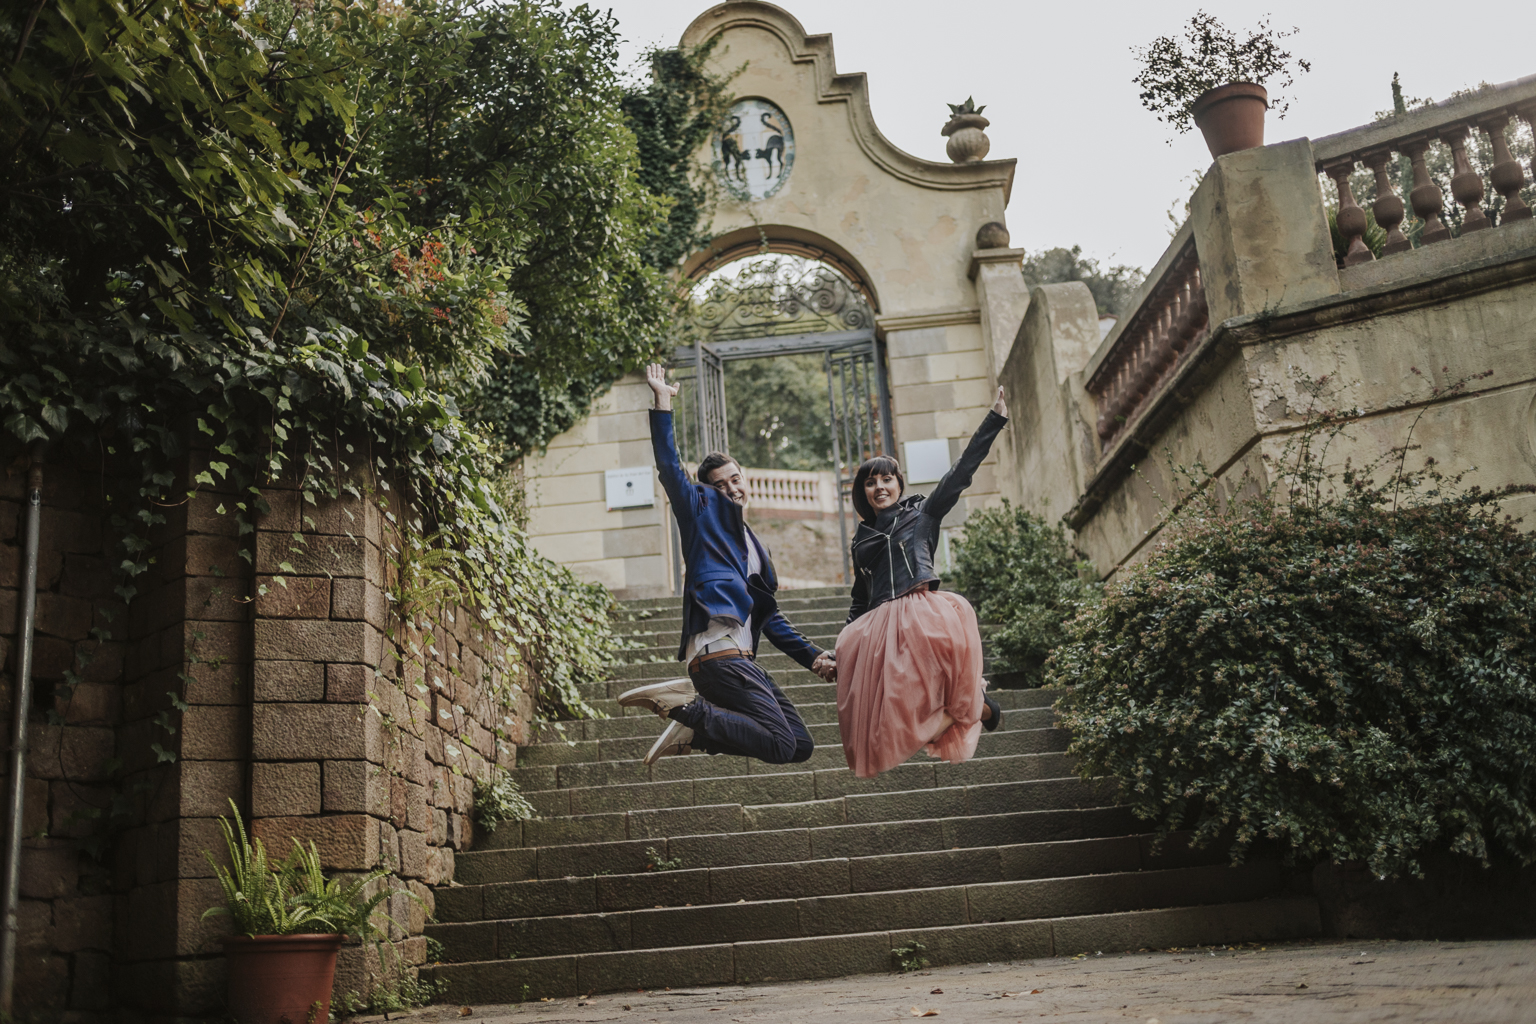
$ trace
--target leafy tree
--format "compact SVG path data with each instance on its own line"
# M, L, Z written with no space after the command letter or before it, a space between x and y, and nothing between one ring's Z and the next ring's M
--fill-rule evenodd
M1023 275L1031 288L1041 285L1077 281L1084 283L1093 295L1099 314L1121 315L1145 276L1141 269L1124 265L1102 267L1097 259L1083 257L1080 245L1069 249L1058 247L1027 254L1023 262Z
M753 467L816 471L830 469L832 456L827 379L821 355L795 355L731 362L725 372L726 405L731 454L744 465Z
M1100 588L1089 565L1075 556L1060 525L1048 525L1042 516L1012 505L1005 499L1001 505L973 512L966 521L963 538L956 547L955 564L947 583L970 598L982 622L997 625L989 640L1004 664L1034 685L1040 684L1042 667L1053 649L1067 638L1065 623L1083 608L1097 602Z
M252 524L262 479L295 472L311 500L340 491L365 461L404 477L411 508L402 527L411 541L453 552L454 595L482 609L487 627L523 652L547 708L583 706L573 683L600 672L607 598L531 554L485 477L500 453L460 415L461 400L513 358L575 359L591 352L576 339L590 328L599 360L621 358L660 333L648 317L664 317L669 286L635 255L664 210L636 181L633 139L617 114L611 80L612 24L588 11L565 12L542 0L476 5L448 0L343 0L190 6L162 0L57 0L0 22L0 48L13 58L0 89L0 419L7 447L42 439L128 461L135 485L113 497L124 554L120 595L129 600L152 555L149 538L179 487L234 486L229 512ZM529 322L564 251L576 280L565 287L564 335ZM209 469L177 483L191 433L214 453ZM508 142L508 121L553 140ZM550 228L568 231L566 247L555 246ZM631 326L643 340L613 340ZM570 121L586 101L587 124Z

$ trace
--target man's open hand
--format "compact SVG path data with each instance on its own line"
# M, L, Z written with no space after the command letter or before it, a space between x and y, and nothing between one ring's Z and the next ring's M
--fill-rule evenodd
M666 380L666 368L660 364L652 363L647 366L646 375L646 382L653 391L655 399L655 409L662 411L671 411L671 398L678 393L679 386L668 384Z

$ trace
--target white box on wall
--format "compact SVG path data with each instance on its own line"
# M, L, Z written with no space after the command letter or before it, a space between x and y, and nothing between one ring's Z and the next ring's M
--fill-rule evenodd
M951 466L950 443L948 439L940 438L920 441L908 441L904 443L905 456L903 470L906 481L910 484L937 482Z
M605 491L607 510L615 510L653 506L655 502L654 468L648 466L623 469L613 469L605 471Z

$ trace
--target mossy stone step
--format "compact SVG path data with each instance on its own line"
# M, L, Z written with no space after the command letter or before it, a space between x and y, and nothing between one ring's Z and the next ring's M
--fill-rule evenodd
M894 950L920 943L928 960L936 966L995 960L1035 959L1093 951L1190 946L1304 938L1320 934L1318 905L1312 897L1278 897L1263 900L993 923L886 929L865 933L641 950L526 957L437 964L422 969L422 978L447 983L449 998L462 1003L487 1003L573 996L590 992L816 979L895 970Z
M500 902L485 902L477 920L428 925L427 934L442 943L444 960L486 960L518 956L535 951L545 956L668 947L681 935L708 944L854 934L879 929L966 925L1218 903L1246 902L1285 893L1289 876L1276 860L1235 866L1220 865L962 884L930 888L803 896L791 888L781 899L710 903L708 880L692 906L653 906L624 911L490 918ZM571 889L584 892L585 885L572 879ZM738 886L751 884L748 870ZM504 892L493 887L480 892Z

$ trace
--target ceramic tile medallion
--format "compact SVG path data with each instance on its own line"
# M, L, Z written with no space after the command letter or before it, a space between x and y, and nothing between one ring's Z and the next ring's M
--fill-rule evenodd
M746 98L734 103L714 139L714 169L725 188L736 198L745 201L765 199L777 193L789 178L794 160L794 135L789 120L782 110L770 101L759 98Z

